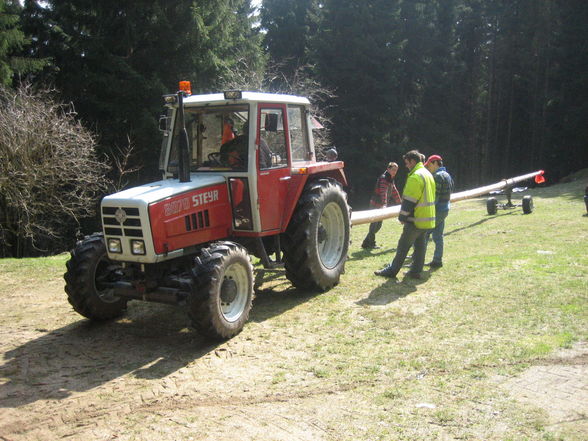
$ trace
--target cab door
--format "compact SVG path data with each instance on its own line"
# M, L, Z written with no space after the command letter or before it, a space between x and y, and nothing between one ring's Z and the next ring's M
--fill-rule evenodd
M290 160L291 162L286 105L280 104L260 104L258 108L257 133L256 139L257 151L257 186L260 220L262 232L279 231L281 226L286 202L286 196L291 177Z

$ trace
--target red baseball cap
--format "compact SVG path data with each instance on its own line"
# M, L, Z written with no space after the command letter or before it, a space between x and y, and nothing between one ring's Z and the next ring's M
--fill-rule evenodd
M442 157L438 155L431 155L427 160L424 165L428 165L430 163L434 161L442 161Z

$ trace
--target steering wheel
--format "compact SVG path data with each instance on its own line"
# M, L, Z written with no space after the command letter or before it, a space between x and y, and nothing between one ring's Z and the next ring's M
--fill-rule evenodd
M219 152L213 152L209 154L208 155L208 160L213 164L211 165L221 166L223 165L221 159L221 153Z

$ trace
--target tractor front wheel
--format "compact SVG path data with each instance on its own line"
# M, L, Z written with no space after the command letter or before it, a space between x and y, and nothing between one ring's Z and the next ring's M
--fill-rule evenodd
M201 254L196 260L193 272L198 284L198 293L190 299L189 313L193 326L201 333L209 337L220 339L228 339L241 332L248 318L252 306L253 296L253 268L246 250L237 244L230 242L218 242L202 250Z
M323 291L331 288L339 282L340 276L343 272L349 246L350 228L349 208L347 204L346 195L338 182L327 179L321 179L308 183L300 198L299 202L284 236L283 247L285 268L287 278L298 288Z
M87 318L94 320L107 320L119 316L126 310L127 300L114 295L110 284L121 278L120 265L108 259L103 234L96 233L78 242L75 249L71 251L71 259L66 263L67 271L64 275L66 283L65 290L68 296L68 300L76 312Z

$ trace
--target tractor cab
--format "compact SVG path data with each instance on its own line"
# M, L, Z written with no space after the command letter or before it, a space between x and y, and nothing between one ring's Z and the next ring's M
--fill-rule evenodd
M275 234L284 227L288 191L293 167L303 167L313 161L315 156L310 123L309 100L300 97L249 92L232 91L219 94L185 96L183 100L183 124L180 123L178 102L172 99L167 105L169 109L160 163L164 179L177 178L180 171L180 143L184 126L188 139L190 180L195 181L209 175L221 175L226 178L230 195L234 233L246 235L250 233Z

